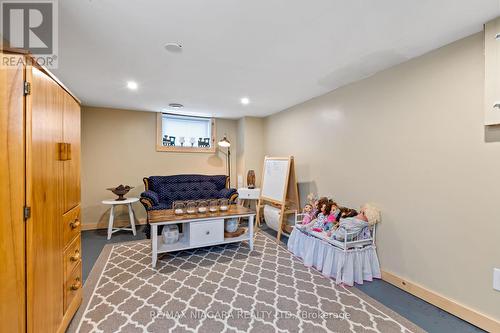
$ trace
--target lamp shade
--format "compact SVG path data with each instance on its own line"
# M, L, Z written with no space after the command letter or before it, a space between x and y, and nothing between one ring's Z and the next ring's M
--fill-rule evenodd
M219 146L222 147L230 147L230 145L231 145L229 141L226 137L225 135L222 140L221 138L221 140L218 143Z

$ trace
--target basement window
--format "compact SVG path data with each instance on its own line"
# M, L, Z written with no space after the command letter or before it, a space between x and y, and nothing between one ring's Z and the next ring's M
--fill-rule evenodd
M186 152L215 152L215 119L204 117L178 115L165 113L159 113L157 119L157 151Z

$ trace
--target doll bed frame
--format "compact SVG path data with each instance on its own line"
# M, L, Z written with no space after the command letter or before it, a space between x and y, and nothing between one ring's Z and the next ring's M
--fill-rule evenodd
M301 213L295 213L295 227L303 233L307 234L311 236L315 237L327 242L332 245L346 251L350 249L357 248L361 248L367 246L375 246L376 234L376 224L369 228L370 233L370 237L361 238L359 237L361 233L355 232L345 234L344 241L335 240L329 237L326 237L323 233L310 230L306 230L300 227L302 221L305 215Z

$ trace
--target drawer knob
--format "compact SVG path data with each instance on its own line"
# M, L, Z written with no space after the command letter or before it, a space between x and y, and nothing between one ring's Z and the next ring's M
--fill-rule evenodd
M79 277L77 278L76 278L74 283L71 285L70 289L73 290L78 290L81 286L81 282Z
M81 224L79 219L78 218L76 219L70 223L70 227L73 229L77 228Z
M73 254L70 258L71 263L72 262L75 262L79 260L80 258L80 252L79 250L75 250L74 256Z
M209 235L210 233L210 231L206 231L206 235Z

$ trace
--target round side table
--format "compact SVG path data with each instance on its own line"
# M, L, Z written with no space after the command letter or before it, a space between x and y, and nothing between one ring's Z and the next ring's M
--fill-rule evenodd
M101 202L106 205L111 205L111 207L109 219L107 239L110 240L112 233L122 230L127 230L132 231L133 235L136 236L135 219L135 215L132 207L132 203L138 202L140 200L137 198L129 198L120 201L114 200L105 200ZM114 208L118 205L128 205L129 216L131 227L115 228L113 227L114 219Z

